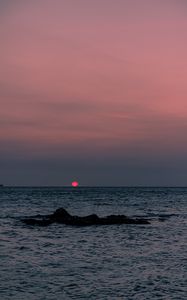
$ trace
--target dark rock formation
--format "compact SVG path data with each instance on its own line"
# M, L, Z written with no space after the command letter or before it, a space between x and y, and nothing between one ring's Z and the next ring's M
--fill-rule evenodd
M50 215L44 216L39 215L35 217L22 219L22 223L23 222L28 225L36 225L45 226L49 225L53 223L58 223L62 224L80 226L101 225L105 225L124 224L138 224L142 225L147 224L151 224L146 219L140 218L130 218L124 215L111 215L104 217L99 217L95 214L88 215L83 217L70 215L64 208L58 208L54 213Z

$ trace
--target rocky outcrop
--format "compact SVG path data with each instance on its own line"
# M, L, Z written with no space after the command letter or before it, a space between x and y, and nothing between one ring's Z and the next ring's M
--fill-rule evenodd
M151 224L146 219L140 218L130 218L124 215L111 215L104 217L99 217L95 214L93 214L86 216L81 217L79 216L73 216L68 213L64 208L58 208L53 214L44 216L38 216L30 218L26 218L22 219L22 222L28 225L33 225L46 226L55 223L70 225L75 226L81 226L100 225L104 225L125 224L138 224L142 225L147 224Z

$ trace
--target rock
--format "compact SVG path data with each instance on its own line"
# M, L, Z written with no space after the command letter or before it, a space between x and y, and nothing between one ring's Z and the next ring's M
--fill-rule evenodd
M34 225L47 226L53 223L54 222L50 219L44 219L46 218L41 219L27 218L23 219L22 218L22 222L28 225Z
M53 214L45 216L35 217L22 219L22 222L28 225L33 225L46 226L55 223L70 225L81 226L100 225L104 225L125 224L138 224L142 225L147 224L151 224L146 219L140 218L136 219L130 218L124 215L111 215L104 217L99 217L95 214L93 214L86 216L81 217L79 216L73 216L68 213L64 208L58 208Z

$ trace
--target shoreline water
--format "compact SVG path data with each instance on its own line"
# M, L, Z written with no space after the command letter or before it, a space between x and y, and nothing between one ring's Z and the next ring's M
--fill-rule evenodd
M112 188L93 188L79 187L75 189L71 188L42 187L6 188L0 190L1 249L0 292L2 299L10 300L24 299L33 300L38 299L55 300L60 298L65 299L120 299L155 300L159 299L184 300L186 295L186 266L185 259L187 252L185 243L187 222L187 188ZM142 215L154 218L150 226L129 225L128 224L111 226L75 227L53 224L48 227L31 228L21 223L20 218L26 216L50 213L60 207L64 207L72 214L83 216L93 213L103 216L114 214L123 214L131 216ZM162 215L166 217L165 222L159 222L158 217Z

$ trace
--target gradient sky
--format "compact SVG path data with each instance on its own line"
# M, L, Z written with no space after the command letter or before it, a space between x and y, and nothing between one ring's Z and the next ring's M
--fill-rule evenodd
M69 185L75 178L82 185L187 185L187 2L183 0L61 0L0 0L0 168L0 182L9 185Z

